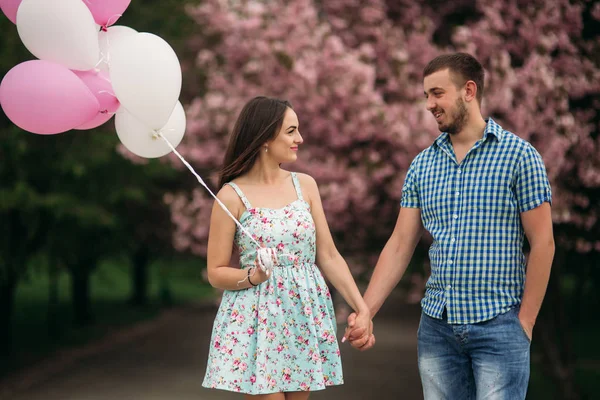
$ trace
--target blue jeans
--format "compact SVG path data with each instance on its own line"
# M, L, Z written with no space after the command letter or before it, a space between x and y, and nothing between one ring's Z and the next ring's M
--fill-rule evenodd
M530 342L519 321L518 306L488 321L472 324L458 324L450 325L445 318L441 320L422 314L418 332L418 362L425 400L514 400L525 399L529 379L530 359Z

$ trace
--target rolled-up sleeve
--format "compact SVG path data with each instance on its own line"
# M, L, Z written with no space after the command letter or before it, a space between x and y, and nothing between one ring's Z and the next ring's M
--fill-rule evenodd
M545 166L541 156L533 146L529 145L525 150L520 161L518 171L516 182L516 195L518 203L519 212L524 212L535 208L546 202L552 203L552 193Z
M407 173L402 189L401 204L400 202L401 207L408 208L421 208L420 203L419 196L417 175L418 171L418 156L411 164Z

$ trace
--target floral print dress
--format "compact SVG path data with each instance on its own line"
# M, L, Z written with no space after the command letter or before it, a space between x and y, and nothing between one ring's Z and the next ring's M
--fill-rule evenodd
M343 384L342 367L336 333L335 317L330 294L321 272L315 264L316 242L315 227L308 203L303 199L300 185L296 174L292 172L292 180L298 196L297 200L279 209L252 207L237 185L229 183L239 195L247 209L240 218L240 222L262 246L277 248L279 261L268 281L252 288L233 291L225 291L213 327L207 369L203 386L254 395L281 392L322 390L327 386ZM234 240L240 251L240 266L244 269L253 267L256 256L256 245L238 228Z

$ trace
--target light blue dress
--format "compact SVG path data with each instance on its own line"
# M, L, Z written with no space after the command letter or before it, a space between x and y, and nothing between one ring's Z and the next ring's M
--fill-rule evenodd
M297 200L279 209L252 207L237 185L229 183L238 194L247 209L240 218L240 222L261 245L277 249L279 261L268 281L252 288L233 291L225 291L214 323L206 373L203 386L255 395L282 392L322 390L327 386L343 384L342 367L336 333L335 317L330 293L322 275L315 263L316 249L315 227L308 203L303 199L300 185L296 174L292 172L292 180L298 196ZM235 237L235 244L239 247L241 269L253 267L256 257L256 245L238 228Z

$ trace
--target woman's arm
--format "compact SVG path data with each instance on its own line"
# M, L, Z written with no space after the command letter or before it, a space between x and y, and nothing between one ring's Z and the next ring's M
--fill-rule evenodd
M207 258L207 267L209 283L216 288L226 290L237 290L250 288L252 285L248 280L248 270L244 270L229 265L233 248L234 238L236 230L236 224L226 213L215 200L212 211L208 241ZM217 196L237 219L242 214L244 207L235 191L230 186L226 185L219 192ZM251 273L250 280L255 286L269 279L264 272L259 268L255 268L249 272Z
M327 223L320 196L317 185L314 179L308 175L304 174L298 174L303 191L305 193L306 201L310 203L311 212L316 228L316 248L317 264L323 272L326 277L343 297L348 304L360 315L364 316L370 324L370 316L368 308L365 303L350 272L347 264L336 248Z

